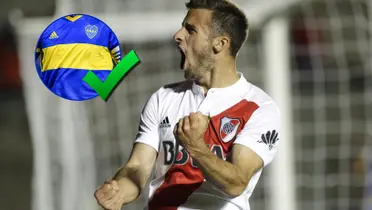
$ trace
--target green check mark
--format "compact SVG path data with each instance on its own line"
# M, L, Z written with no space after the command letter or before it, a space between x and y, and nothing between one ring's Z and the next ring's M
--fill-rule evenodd
M107 101L109 97L115 88L129 71L130 70L140 61L136 54L134 50L131 50L116 66L110 73L107 77L103 83L92 71L88 72L83 79L91 88L93 88L104 101Z

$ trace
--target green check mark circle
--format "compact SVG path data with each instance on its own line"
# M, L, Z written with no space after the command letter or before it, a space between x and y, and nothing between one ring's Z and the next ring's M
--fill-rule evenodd
M118 86L120 82L126 74L140 62L140 61L134 50L131 50L115 67L110 73L105 80L106 81L102 81L91 71L88 72L83 79L90 87L96 91L101 98L105 101L107 101L109 97L112 93L114 89Z

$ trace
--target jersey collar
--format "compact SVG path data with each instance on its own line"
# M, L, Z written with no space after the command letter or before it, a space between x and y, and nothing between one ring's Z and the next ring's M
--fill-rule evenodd
M208 90L208 94L230 94L228 95L235 94L233 95L237 94L246 93L248 87L249 89L251 85L245 78L244 75L240 72L238 72L239 77L240 77L238 81L232 85L227 87L221 88L212 88ZM192 92L196 95L205 95L204 93L204 89L199 85L197 85L194 81L192 87Z

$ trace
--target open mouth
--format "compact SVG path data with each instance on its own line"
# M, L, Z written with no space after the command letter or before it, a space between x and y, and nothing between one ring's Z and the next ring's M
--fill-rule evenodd
M178 47L178 49L181 55L180 68L183 69L184 69L185 62L186 56L184 50L182 48Z

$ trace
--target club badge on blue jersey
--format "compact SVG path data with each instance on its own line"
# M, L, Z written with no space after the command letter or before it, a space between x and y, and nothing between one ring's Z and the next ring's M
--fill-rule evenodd
M109 26L97 18L86 14L75 14L61 17L50 24L41 34L36 46L35 55L35 63L37 72L44 85L53 93L65 99L77 101L88 100L99 96L88 84L83 81L84 76L90 71L94 72L103 82L118 62L122 60L122 54L119 41L114 33Z
M98 27L95 25L91 26L93 25L87 25L86 27L85 25L85 29L86 35L87 35L89 39L93 39L96 35L98 30Z

